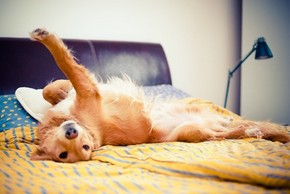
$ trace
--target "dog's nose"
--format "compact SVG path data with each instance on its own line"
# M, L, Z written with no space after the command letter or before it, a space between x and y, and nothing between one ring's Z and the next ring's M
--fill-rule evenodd
M66 130L65 137L68 139L73 139L77 137L78 136L78 132L77 129L73 128L74 127L70 127Z
M64 126L66 131L65 136L67 139L75 139L78 135L78 130L76 128L75 129L73 125L69 124L65 126Z

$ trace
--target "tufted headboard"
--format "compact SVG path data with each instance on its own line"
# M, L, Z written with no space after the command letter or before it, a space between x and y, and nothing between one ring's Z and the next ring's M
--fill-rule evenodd
M123 72L133 79L137 83L144 86L149 86L163 84L172 84L168 63L161 44L106 41L79 40L65 39L64 41L73 52L74 56L79 60L77 61L87 67L99 77L106 81L109 76L121 76ZM5 94L13 94L17 88L23 86L35 88L43 88L49 81L62 78L65 78L63 74L58 68L48 50L40 43L32 41L27 38L0 38L0 95Z

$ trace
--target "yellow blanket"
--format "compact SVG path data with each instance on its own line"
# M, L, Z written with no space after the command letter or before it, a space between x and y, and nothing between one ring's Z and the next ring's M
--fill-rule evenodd
M30 154L35 148L34 144L37 143L36 132L37 128L26 126L11 129L0 133L0 193L167 193L265 193L290 193L290 143L285 144L258 139L211 141L199 143L184 143L180 142L123 146L105 146L94 152L92 161L69 164L58 163L50 161L30 161ZM205 101L202 101L205 105L222 114L238 117L230 112ZM202 102L188 99L190 103Z

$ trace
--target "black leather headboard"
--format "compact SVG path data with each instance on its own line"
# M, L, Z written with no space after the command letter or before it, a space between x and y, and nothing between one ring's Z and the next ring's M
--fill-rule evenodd
M163 84L172 84L168 63L161 44L124 42L104 41L78 40L65 40L64 41L73 52L78 61L104 80L105 82L109 76L121 76L123 72L133 79L137 83L144 86L149 86ZM43 88L49 81L57 79L66 78L58 68L48 50L41 44L26 38L0 38L0 94L13 94L17 88L23 86L35 88Z

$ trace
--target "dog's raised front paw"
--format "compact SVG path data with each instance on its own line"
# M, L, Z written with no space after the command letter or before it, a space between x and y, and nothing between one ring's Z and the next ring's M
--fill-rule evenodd
M43 28L37 28L37 29L31 32L30 35L32 40L39 40L39 41L44 39L49 33L48 31L47 31Z

